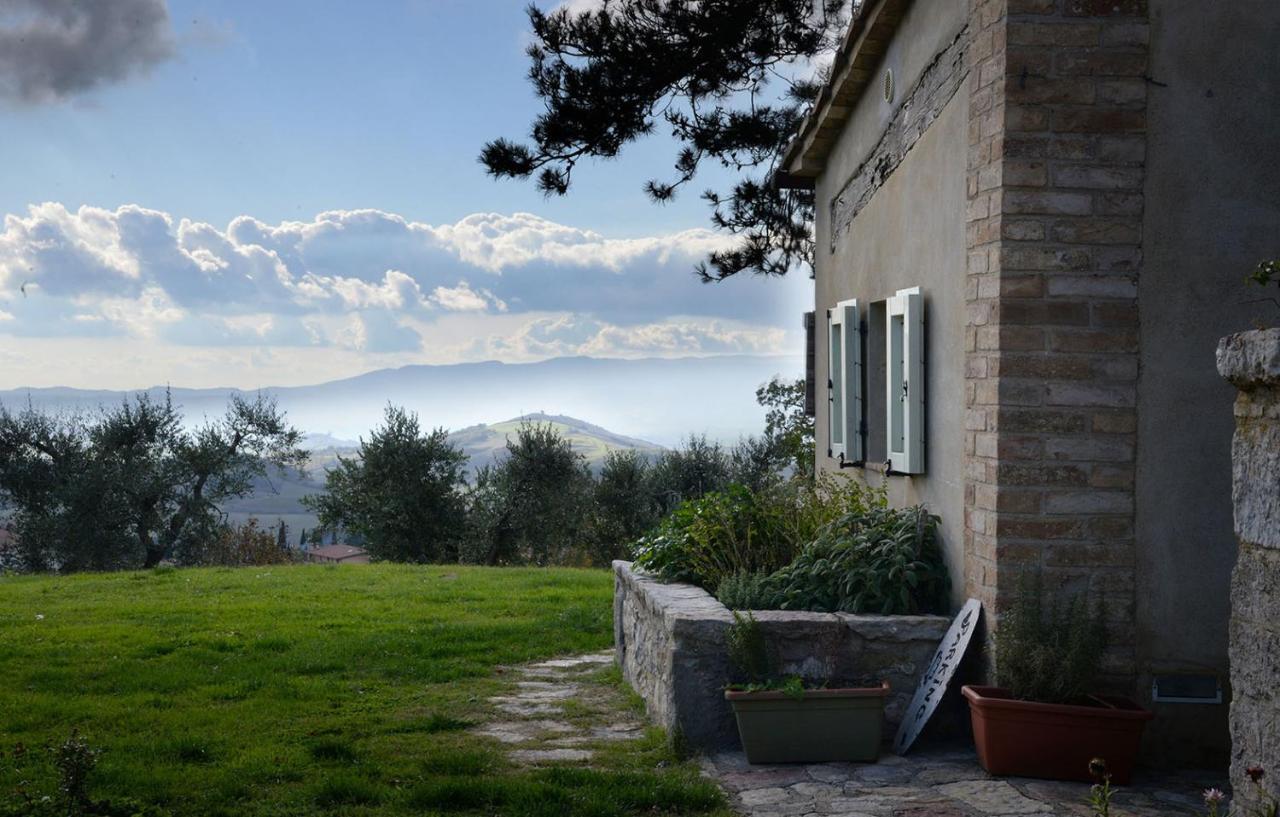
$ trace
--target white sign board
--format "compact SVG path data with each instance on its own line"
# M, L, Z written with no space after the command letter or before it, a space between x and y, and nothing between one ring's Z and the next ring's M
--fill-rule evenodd
M937 707L963 656L979 620L981 605L977 599L969 599L959 613L940 644L913 697L893 742L893 751L900 756L908 751Z

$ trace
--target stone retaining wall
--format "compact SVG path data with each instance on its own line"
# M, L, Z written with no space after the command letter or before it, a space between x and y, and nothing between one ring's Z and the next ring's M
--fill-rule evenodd
M692 585L666 584L633 570L629 562L616 561L614 605L615 649L624 677L644 700L649 716L692 749L711 750L738 744L736 725L722 691L731 676L724 639L733 617L730 611L705 591ZM778 657L782 673L816 679L873 676L888 680L893 690L886 707L887 739L892 736L921 676L951 622L942 616L883 616L780 611L762 611L755 614Z
M1251 793L1243 772L1251 764L1265 767L1271 788L1280 774L1280 607L1280 328L1236 334L1222 339L1216 358L1220 374L1240 390L1235 405L1236 429L1232 445L1234 513L1239 552L1233 575L1229 651L1233 697L1230 714L1232 741L1231 779L1238 799L1247 799Z

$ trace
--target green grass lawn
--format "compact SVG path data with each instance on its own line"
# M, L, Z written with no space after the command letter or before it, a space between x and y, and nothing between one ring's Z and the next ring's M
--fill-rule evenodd
M0 804L18 787L52 794L58 782L44 745L62 742L74 728L102 753L89 787L94 798L133 798L180 815L385 815L441 813L603 817L660 812L688 814L720 811L723 802L690 764L677 762L657 729L641 743L603 753L590 768L517 769L511 766L495 743L467 732L466 725L491 717L487 698L511 686L497 666L605 648L611 643L611 576L607 571L373 565L171 570L63 577L0 577ZM16 767L12 750L20 741L29 751Z

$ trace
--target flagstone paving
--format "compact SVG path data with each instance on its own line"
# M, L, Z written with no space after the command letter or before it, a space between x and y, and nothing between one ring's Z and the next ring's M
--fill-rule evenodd
M836 763L780 765L749 765L741 752L724 752L702 758L703 773L723 787L737 813L750 817L1090 817L1088 784L991 777L980 768L971 747L921 748L902 758L886 752L875 764ZM642 738L646 728L627 701L626 693L604 679L602 671L614 662L611 651L506 668L517 680L511 693L491 698L497 718L474 730L499 742L512 760L523 765L558 764L590 764L600 747ZM1174 817L1178 815L1204 815L1200 792L1209 787L1225 788L1225 780L1217 775L1180 772L1176 775L1138 777L1133 785L1118 788L1111 817Z
M991 777L980 768L972 749L925 749L900 757L887 753L875 764L830 763L802 765L749 765L741 752L727 752L703 758L704 773L720 782L736 810L747 817L1020 817L1031 814L1043 817L1089 817L1089 784ZM1179 773L1176 777L1137 777L1132 786L1120 787L1113 801L1112 817L1169 817L1173 815L1204 815L1200 793L1211 786L1224 787L1224 780L1216 775Z
M477 727L474 732L498 740L506 748L511 759L525 765L576 763L590 763L599 745L639 739L644 736L645 724L637 720L622 691L601 680L601 671L613 664L613 652L609 651L546 661L503 669L518 679L511 694L489 698L498 714L498 719Z

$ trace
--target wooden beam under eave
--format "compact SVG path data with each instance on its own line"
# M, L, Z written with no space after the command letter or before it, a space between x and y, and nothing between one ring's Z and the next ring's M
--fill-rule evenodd
M775 188L784 190L788 189L813 190L816 185L816 175L800 175L784 171L776 171L772 178L772 183Z

